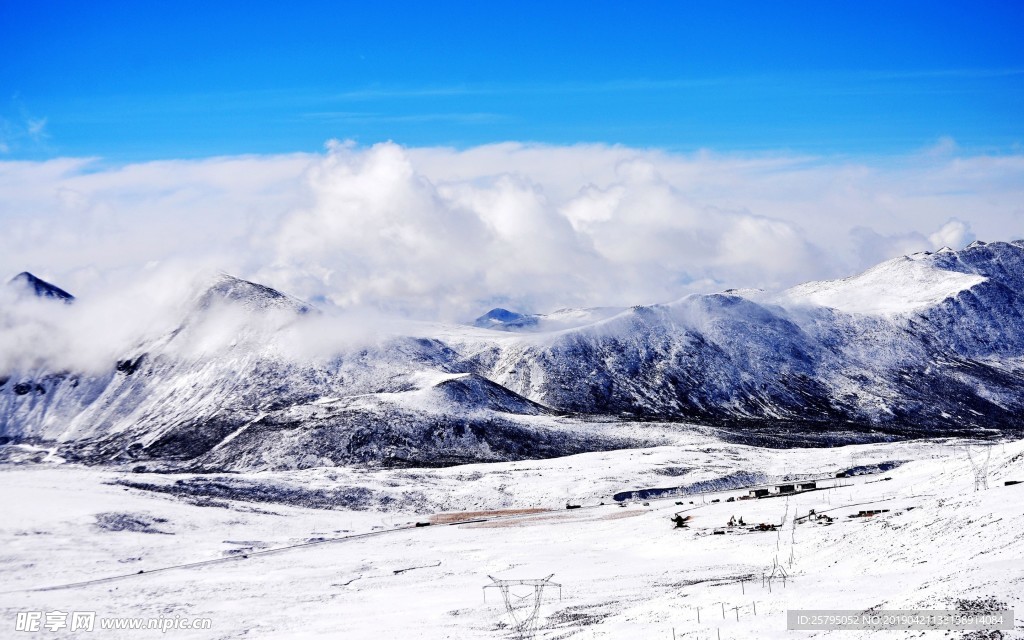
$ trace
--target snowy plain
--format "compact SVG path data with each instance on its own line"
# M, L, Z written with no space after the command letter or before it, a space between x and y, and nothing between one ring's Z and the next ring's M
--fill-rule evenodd
M136 488L142 482L174 488L191 479L187 474L141 474L122 469L57 464L3 465L0 473L6 496L0 548L0 637L363 638L515 638L500 593L482 589L491 579L551 578L562 587L544 590L536 638L760 638L979 637L941 631L896 632L786 631L787 609L954 609L993 600L1017 611L1017 628L1002 637L1024 637L1024 485L1005 486L1006 480L1024 480L1024 441L1001 442L988 448L988 488L978 491L963 441L947 439L800 449L765 449L726 443L697 428L660 447L590 453L556 459L468 465L436 469L315 469L216 476L213 481L248 483L253 487L364 487L374 490L375 502L360 508L312 508L275 500L222 498ZM53 632L14 632L18 611L95 611L99 617L209 617L212 630ZM741 484L819 477L818 489L788 497L734 500L749 493ZM654 487L686 487L695 492L647 500L613 500L614 493ZM749 524L779 524L776 532L725 526L733 515ZM777 562L789 573L786 582L761 580ZM792 523L812 509L835 520ZM858 467L873 473L835 480L836 472ZM675 529L670 519L676 512L691 516L686 529ZM870 518L848 517L864 509L889 509ZM975 445L971 456L982 461L986 449Z

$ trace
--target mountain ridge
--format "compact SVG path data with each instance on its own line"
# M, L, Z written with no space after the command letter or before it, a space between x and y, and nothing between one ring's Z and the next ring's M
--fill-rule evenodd
M0 372L0 436L10 442L52 443L68 458L88 462L175 461L206 469L275 468L330 464L431 465L551 456L637 444L589 422L625 420L700 424L726 430L734 437L772 441L803 437L824 444L844 438L881 438L993 433L1019 429L1024 410L1024 241L974 244L962 250L906 255L844 280L809 283L778 293L742 291L690 295L669 303L618 309L562 311L569 323L532 326L525 331L414 327L409 332L339 349L313 361L289 352L293 340L323 328L305 323L321 316L312 306L266 286L222 274L196 295L175 331L141 342L101 374L38 369Z

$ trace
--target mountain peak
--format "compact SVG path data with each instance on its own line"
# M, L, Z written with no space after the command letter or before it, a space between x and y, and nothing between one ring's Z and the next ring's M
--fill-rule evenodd
M538 322L537 316L518 313L502 308L494 308L478 318L473 322L473 326L484 328L508 331L530 327L534 327Z
M216 301L224 301L239 304L256 309L288 308L300 314L311 312L311 307L303 302L270 287L238 278L225 273L221 273L215 276L199 297L197 307L205 309Z
M859 274L838 280L807 282L783 292L782 299L798 303L808 303L850 313L878 315L904 314L928 308L986 281L987 277L978 271L953 270L945 265L946 258L957 259L958 253L940 252L939 254L925 253L898 257L879 264Z
M67 304L71 303L76 299L73 295L62 289L46 281L41 279L29 272L25 271L20 273L10 280L8 284L12 286L19 287L37 297L53 299L62 301Z

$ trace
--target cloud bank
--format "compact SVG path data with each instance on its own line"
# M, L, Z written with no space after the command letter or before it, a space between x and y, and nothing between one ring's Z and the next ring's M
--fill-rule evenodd
M602 145L551 146L511 143L468 148L406 148L389 142L368 147L332 141L323 154L229 157L110 166L97 159L58 159L42 162L0 162L0 277L29 270L85 298L117 295L158 297L203 269L219 269L273 286L329 309L379 311L422 319L466 320L497 305L541 313L569 306L626 305L674 300L686 294L736 287L781 288L807 280L845 276L895 255L949 245L957 248L977 237L990 240L1024 237L1024 156L964 156L945 141L917 154L872 159L804 156L784 153L750 156L703 152L690 154Z

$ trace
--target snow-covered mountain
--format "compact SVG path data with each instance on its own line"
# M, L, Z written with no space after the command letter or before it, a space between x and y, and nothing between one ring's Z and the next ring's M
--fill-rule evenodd
M199 468L235 469L303 467L358 463L434 465L555 456L636 444L590 421L620 419L698 422L724 428L738 437L763 437L796 432L834 441L858 434L874 437L1019 429L1024 405L1024 241L974 244L960 251L944 250L894 259L850 279L805 284L780 293L741 291L689 296L672 303L625 309L565 310L543 316L495 310L468 326L420 324L398 335L350 344L326 339L319 351L309 349L333 326L308 304L267 287L224 275L203 284L180 311L175 330L141 339L101 372L69 371L41 364L0 372L0 438L58 448L61 455L93 461L187 460Z
M62 289L37 277L33 274L28 272L22 272L17 275L8 282L8 286L17 291L23 295L29 295L41 298L60 300L66 303L70 303L74 301L74 296Z
M1016 427L1022 406L1024 279L1024 243L976 243L963 250L918 254L892 260L855 277L839 281L811 283L774 295L754 291L690 296L669 304L637 307L605 321L540 340L505 343L475 357L493 379L523 395L564 410L742 425L785 429L785 425L832 429L844 424L900 432Z
M547 314L523 314L496 307L473 321L473 326L481 328L517 332L548 332L569 329L587 325L609 318L621 313L625 309L614 307L599 307L582 309L563 309Z
M554 456L627 446L631 443L562 427L554 412L474 373L459 354L437 339L393 336L306 361L308 334L330 326L310 321L316 314L307 304L264 286L222 274L195 292L174 329L135 346L101 374L41 368L7 372L0 376L0 435L6 442L55 443L65 457L93 462L156 459L191 460L195 465L218 468L290 468L366 462L427 465Z

